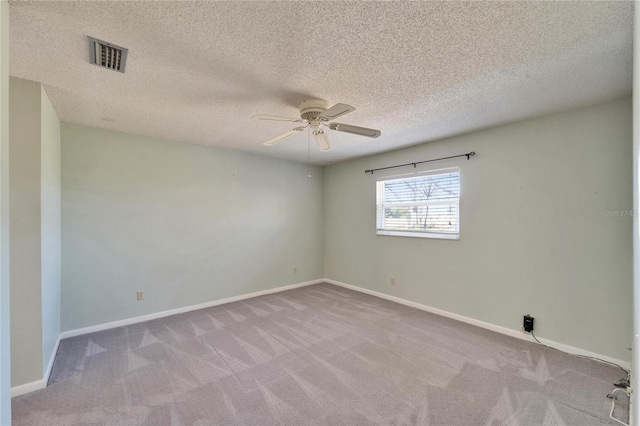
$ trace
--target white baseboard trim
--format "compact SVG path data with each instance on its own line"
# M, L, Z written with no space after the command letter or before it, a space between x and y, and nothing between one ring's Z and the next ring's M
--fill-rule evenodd
M62 339L62 335L60 334L57 339L52 352L50 358L47 368L45 372L44 379L45 387L47 383L48 384L49 379L53 366L55 359L60 343Z
M445 317L473 325L502 334L535 343L531 338L529 333L526 333L520 330L515 330L443 310L382 293L330 279L324 279L325 282L356 291L378 297ZM597 358L617 364L629 370L632 367L630 362L617 359L585 350L547 339L539 338L541 343L571 354Z
M325 282L324 278L309 281L246 294L231 297L203 303L154 313L92 326L71 330L65 331L61 333L61 339L67 338L128 325L142 322L178 314L206 308L242 300L268 294L276 293L301 287Z
M11 398L29 393L45 388L48 382L56 356L62 337L63 336L59 335L56 341L54 348L50 357L48 365L44 375L43 379L27 383L22 385L16 386L11 388Z
M11 398L19 396L36 391L42 389L46 387L46 383L43 379L17 386L11 388Z

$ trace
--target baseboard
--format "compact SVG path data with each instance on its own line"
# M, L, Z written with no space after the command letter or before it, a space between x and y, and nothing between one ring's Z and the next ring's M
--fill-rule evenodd
M50 358L47 368L45 372L44 379L45 386L48 384L50 375L52 370L55 359L60 343L62 339L62 335L60 334L57 339L52 352Z
M46 383L43 379L17 386L11 388L11 398L19 396L36 391L42 389L46 387Z
M128 325L142 322L178 314L206 308L219 305L233 302L264 295L276 293L301 287L325 282L324 278L295 284L288 285L266 290L245 294L203 303L174 309L159 312L97 325L61 332L61 339L67 338Z
M29 393L45 388L48 382L60 343L62 337L60 334L57 339L53 350L43 379L17 386L11 388L11 398Z
M443 310L382 293L330 279L325 279L324 282L381 298L445 317L453 319L499 333L520 339L533 342L529 334L519 330L515 330ZM540 342L544 344L558 349L571 354L597 358L617 364L629 370L632 367L630 362L617 359L550 340L539 338Z

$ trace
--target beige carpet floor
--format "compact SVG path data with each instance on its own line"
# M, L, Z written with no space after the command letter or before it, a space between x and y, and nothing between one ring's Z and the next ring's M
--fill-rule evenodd
M13 399L13 425L192 425L540 425L583 425L616 424L608 418L611 401L606 396L625 373L616 367L578 357L329 284L320 284L63 340L59 349L48 388ZM615 415L628 421L628 406L621 404Z

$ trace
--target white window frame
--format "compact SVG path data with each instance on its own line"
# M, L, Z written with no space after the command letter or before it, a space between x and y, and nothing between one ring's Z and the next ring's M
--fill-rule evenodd
M461 182L461 174L459 166L448 168L431 170L399 175L380 177L376 180L376 235L425 238L452 240L459 240L460 230L460 200L462 197L462 186L460 189L460 194L457 201L457 230L454 232L441 231L405 231L384 229L384 204L380 201L385 199L383 192L384 186L380 183L392 180L401 180L431 175L435 175L453 173L459 173ZM432 205L449 205L452 203L448 200L434 200L411 203L394 203L393 207Z

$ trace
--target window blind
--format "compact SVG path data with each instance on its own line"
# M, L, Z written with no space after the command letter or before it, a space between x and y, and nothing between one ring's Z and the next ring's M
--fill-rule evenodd
M455 236L459 235L459 218L460 174L459 169L449 169L424 175L377 181L377 230L381 233L387 233L444 234Z

